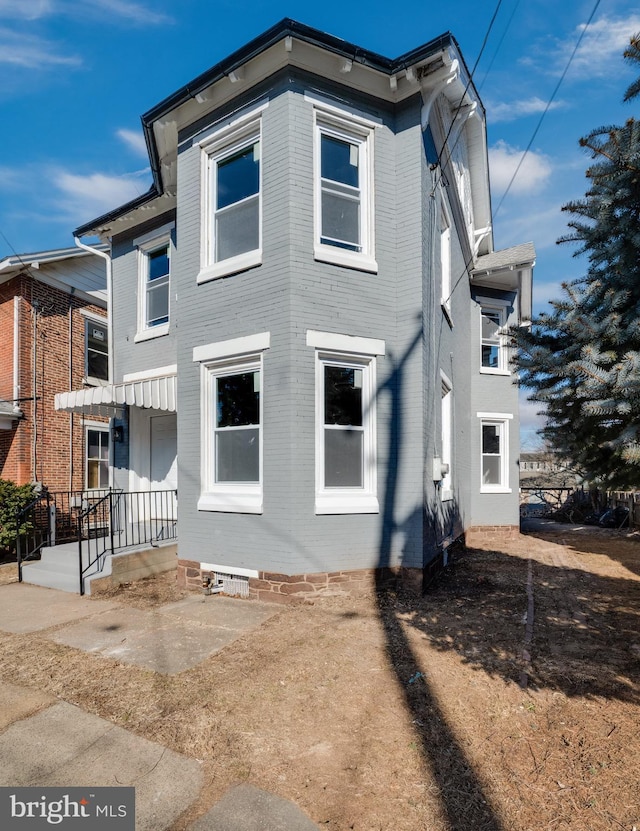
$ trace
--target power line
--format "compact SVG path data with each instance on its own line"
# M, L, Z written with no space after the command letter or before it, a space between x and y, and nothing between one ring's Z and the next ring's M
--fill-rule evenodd
M530 140L524 152L521 157L505 191L502 196L496 209L493 215L494 221L519 172L526 157L530 150L545 117L553 102L564 80L576 54L587 31L600 4L601 0L596 0L595 4L589 17L581 32L574 48L570 56L566 66L559 79L534 130Z

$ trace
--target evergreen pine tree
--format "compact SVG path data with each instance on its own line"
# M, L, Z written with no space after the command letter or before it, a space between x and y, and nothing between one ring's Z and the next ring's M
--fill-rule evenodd
M588 255L587 275L572 284L563 284L563 299L551 302L553 312L535 317L531 328L514 332L521 383L534 391L529 400L545 403L548 421L541 434L555 451L590 479L612 487L640 487L640 123L631 117L622 127L598 128L579 142L590 151L593 162L585 173L591 184L584 198L563 207L572 217L568 224L571 232L558 242L579 244L575 255ZM624 58L640 64L640 36L633 36ZM628 87L625 101L640 95L640 80Z

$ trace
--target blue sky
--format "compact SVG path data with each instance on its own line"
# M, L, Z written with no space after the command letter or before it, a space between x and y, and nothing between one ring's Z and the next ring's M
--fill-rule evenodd
M0 0L0 257L73 245L72 229L148 189L151 179L139 119L142 113L283 17L290 17L392 58L448 31L453 32L471 69L475 64L499 0L430 4L408 0L398 5L372 0L365 5L325 0L321 3L199 0ZM578 146L579 138L597 126L620 123L638 113L638 104L622 104L622 95L635 74L621 57L631 35L640 30L640 11L635 1L601 0L569 70L504 201L502 195L582 32L594 9L595 0L502 0L474 77L487 111L496 249L533 239L538 252L533 298L538 312L558 293L560 282L581 276L585 261L572 257L573 247L554 242L566 229L567 216L559 211L562 204L585 193L587 156ZM524 404L525 443L532 428L535 406Z

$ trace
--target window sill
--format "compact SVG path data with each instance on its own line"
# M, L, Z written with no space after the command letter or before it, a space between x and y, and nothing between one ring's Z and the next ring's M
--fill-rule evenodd
M441 308L444 315L450 327L453 328L453 323L452 316L451 307L449 302L441 299Z
M377 262L373 257L363 254L331 246L316 244L314 247L314 259L318 261L329 263L372 273L378 273L378 266Z
M512 489L500 486L488 486L484 485L486 486L481 486L480 491L481 493L494 494L502 494L513 493Z
M495 369L484 367L480 367L480 373L482 374L504 376L510 376L511 374L510 370Z
M262 264L262 250L259 249L216 263L204 266L197 276L197 283L199 284L234 274Z
M136 343L145 341L164 336L169 334L169 324L163 324L153 328L145 329L137 333L134 337L134 342Z
M359 493L351 491L341 491L332 493L320 493L316 494L315 506L315 515L344 514L379 513L379 503L377 497L371 494Z
M97 387L102 386L107 386L110 382L106 379L100 379L93 376L87 376L82 378L82 382L84 385Z
M203 493L198 500L197 509L202 511L254 514L263 514L263 498L261 490L238 489L233 491L229 490Z
M443 490L441 496L441 501L444 502L452 501L454 497L453 492L452 490Z

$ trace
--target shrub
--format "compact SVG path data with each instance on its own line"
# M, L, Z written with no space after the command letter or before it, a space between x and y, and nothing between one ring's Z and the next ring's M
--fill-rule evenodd
M22 521L19 528L16 527L16 514L25 507L34 499L35 493L34 486L30 484L19 486L8 480L0 479L0 549L14 554L16 548L16 536L28 533L33 528L27 519Z

